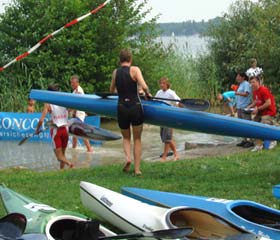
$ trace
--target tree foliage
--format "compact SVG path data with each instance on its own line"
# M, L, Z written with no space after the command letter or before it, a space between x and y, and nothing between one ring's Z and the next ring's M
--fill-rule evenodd
M142 21L150 10L144 10L147 1L127 0L112 0L106 7L79 23L63 30L61 33L50 39L35 52L21 61L11 66L0 74L0 79L3 86L0 91L2 111L15 111L25 109L22 100L26 99L31 88L44 88L51 83L58 83L63 91L70 91L69 80L71 75L77 74L81 77L82 85L87 93L91 93L95 91L108 91L112 72L118 65L118 55L121 48L128 47L133 50L135 63L143 65L143 74L146 79L157 79L157 73L152 70L155 64L160 64L161 59L165 59L167 54L160 44L153 41L158 34L155 18L147 22ZM5 13L0 16L0 65L2 66L19 55L25 52L41 39L65 24L97 7L103 0L90 1L82 0L14 0L13 4L6 9ZM13 102L11 94L15 96Z
M258 64L264 69L265 84L271 88L275 94L279 92L279 78L280 68L278 63L280 56L280 1L270 0L260 0L256 3L246 0L239 0L232 5L229 12L220 21L219 25L211 27L207 34L211 37L210 47L211 55L213 56L218 73L219 79L226 90L235 80L235 70L245 70L249 68L249 64L248 60L251 58L257 58Z

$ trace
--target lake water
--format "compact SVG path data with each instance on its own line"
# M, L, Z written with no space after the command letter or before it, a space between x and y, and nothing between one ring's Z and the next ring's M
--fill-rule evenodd
M0 142L0 169L9 168L11 167L32 169L38 171L55 170L59 170L59 164L56 159L50 144L43 143L27 142L19 147L17 142ZM76 168L85 168L105 165L109 165L115 163L124 163L124 156L122 148L122 140L116 140L118 141L106 142L101 146L94 146L94 153L87 153L85 147L80 146L76 149L72 149L70 144L66 154L67 158L74 163ZM185 151L185 142L191 143L212 144L216 145L223 144L229 144L236 143L237 139L232 137L219 136L200 133L195 133L178 130L174 130L174 136L180 156L183 158L188 155L188 151ZM159 155L162 153L163 145L161 142L159 134L159 127L150 125L144 125L144 129L142 138L143 148L142 160L147 161L159 161L160 159ZM116 122L108 122L100 126L119 134Z
M207 47L208 39L197 34L196 35L188 36L162 36L158 38L157 39L158 42L162 42L164 47L168 47L171 43L173 46L177 53L184 54L190 54L194 56L196 56L201 53L202 54L207 52L208 51Z

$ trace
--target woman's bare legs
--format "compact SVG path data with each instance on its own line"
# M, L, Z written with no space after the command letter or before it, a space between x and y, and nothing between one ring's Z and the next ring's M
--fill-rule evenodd
M140 175L141 174L140 165L142 153L141 134L142 136L143 125L138 125L140 126L134 126L132 127L133 131L134 149L133 148L134 158L134 170L136 175Z
M130 128L128 129L121 129L121 133L123 137L123 147L125 155L125 159L126 161L125 165L123 169L124 172L128 172L130 168L131 162L131 151L130 153L131 145L131 133Z
M138 125L140 126L134 126L132 127L133 137L133 141L134 147L133 145L134 164L134 171L137 175L141 174L140 165L142 152L141 137L142 133L143 125ZM126 163L123 169L124 172L128 172L130 168L131 162L131 132L130 128L128 129L121 129L121 131L123 138L123 145L126 161Z

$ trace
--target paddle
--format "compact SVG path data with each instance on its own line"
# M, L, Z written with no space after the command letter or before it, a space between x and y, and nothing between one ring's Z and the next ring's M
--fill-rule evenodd
M26 137L23 138L18 144L19 146L23 144L30 138L34 136L39 134L39 133L43 132L49 128L49 127L53 127L56 126L52 123L53 122L49 120L49 121L46 122L46 127L42 129L39 130L39 132L35 132Z
M37 135L42 132L48 129L48 127L45 128L41 130L38 131L40 132L35 132L31 134L26 137L23 138L18 144L19 146L23 144L29 139L34 136Z
M209 109L210 105L210 104L208 100L200 99L196 99L188 98L179 100L173 99L162 98L156 97L151 97L150 99L166 101L169 101L178 102L182 104L184 108L185 108L196 111L205 111Z
M183 228L167 229L150 232L143 232L127 234L121 234L114 236L104 236L97 238L100 240L120 239L124 239L141 238L147 237L150 238L155 238L159 239L162 238L169 239L182 238L186 236L191 234L193 232L193 228L191 227L185 227L187 228Z
M209 109L210 105L209 101L208 100L200 99L196 99L188 98L179 100L173 99L162 98L156 97L149 97L148 100L152 99L154 100L158 100L178 102L180 103L186 108L197 111L205 111ZM111 93L101 92L97 92L96 95L102 97L102 98L106 98L110 96L117 96L117 93Z

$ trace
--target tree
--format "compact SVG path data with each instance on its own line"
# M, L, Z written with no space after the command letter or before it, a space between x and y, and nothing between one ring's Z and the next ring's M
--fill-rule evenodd
M231 6L229 13L222 17L218 25L212 26L208 32L208 36L212 39L209 47L217 68L219 79L225 89L229 89L229 85L235 81L235 74L236 70L246 70L249 66L248 60L251 58L257 58L259 65L264 68L265 84L271 88L275 94L279 93L279 82L278 78L280 71L279 63L280 53L280 31L279 27L280 23L280 2L272 0L261 0L256 3L246 0L239 0Z
M118 66L118 55L121 48L128 47L133 50L136 63L145 63L143 72L145 77L154 79L153 64L156 58L158 63L167 56L160 44L156 44L153 40L158 34L155 26L156 20L155 18L147 22L142 22L149 10L144 10L147 0L141 1L140 5L137 0L113 0L95 15L88 18L78 24L74 25L48 41L36 52L1 73L0 78L5 88L0 90L1 100L11 98L9 95L11 90L21 98L16 98L12 104L2 105L1 109L11 111L22 110L22 99L27 95L31 88L45 88L50 83L58 83L63 91L69 91L69 80L71 75L76 74L80 75L83 87L88 94L96 91L107 90L110 83L112 71ZM12 59L26 51L41 39L73 19L82 15L93 9L103 2L102 0L93 1L79 0L36 0L14 0L13 4L0 16L0 65L2 66Z

